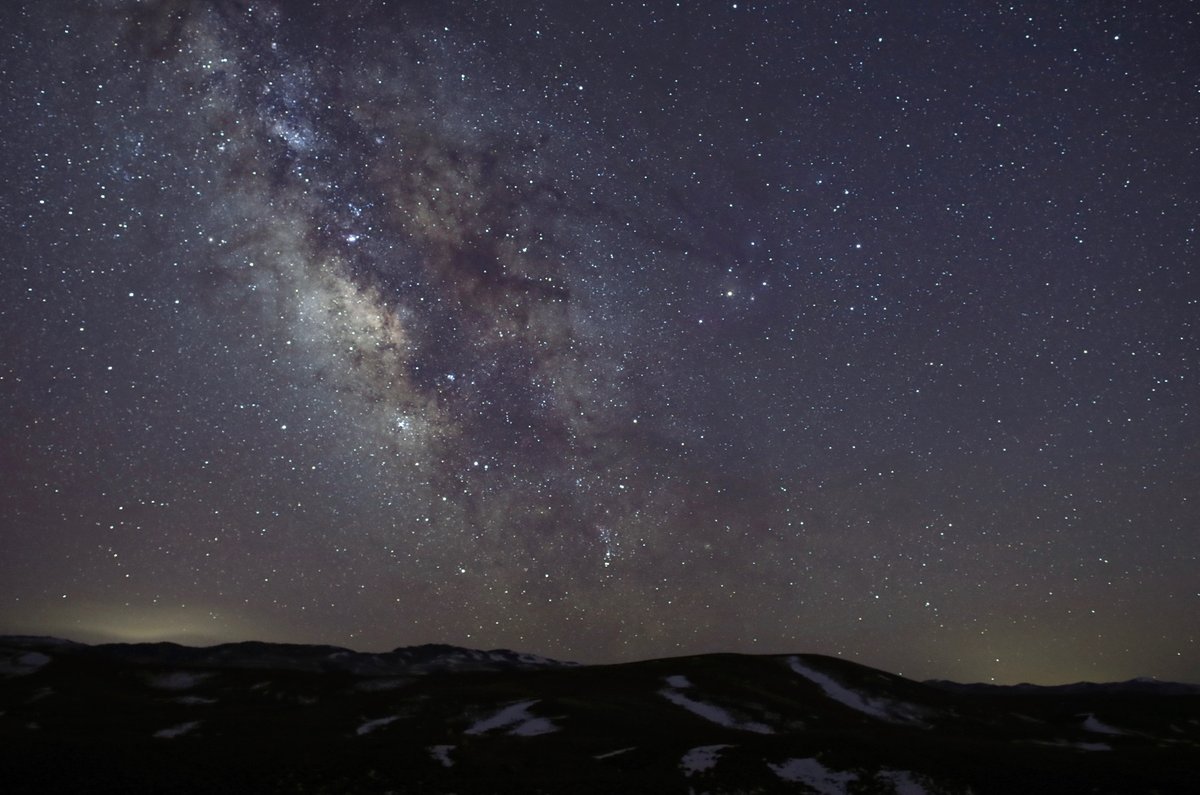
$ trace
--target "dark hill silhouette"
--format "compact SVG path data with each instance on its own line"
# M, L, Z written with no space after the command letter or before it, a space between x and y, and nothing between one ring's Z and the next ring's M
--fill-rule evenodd
M837 658L807 654L767 656L715 654L585 667L505 650L482 651L443 645L405 647L374 655L335 647L245 642L196 649L171 643L83 645L48 638L0 637L0 785L6 793L103 792L688 793L818 792L829 793L1191 793L1200 757L1200 696L1194 687L1149 681L1040 688L920 683Z

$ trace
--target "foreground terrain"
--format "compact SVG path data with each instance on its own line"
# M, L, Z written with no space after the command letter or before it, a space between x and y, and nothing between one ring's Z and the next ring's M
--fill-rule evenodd
M816 655L769 656L707 655L606 666L572 666L528 655L427 646L369 655L331 647L246 643L196 649L168 644L86 646L48 638L0 637L0 789L7 792L616 793L1078 793L1194 793L1200 762L1200 688L1154 683L1003 688L915 682L845 661Z

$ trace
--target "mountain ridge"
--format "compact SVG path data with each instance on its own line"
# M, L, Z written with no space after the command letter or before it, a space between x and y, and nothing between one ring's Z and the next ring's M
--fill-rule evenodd
M572 666L577 664L505 649L480 650L435 643L395 648L387 652L362 652L328 644L299 644L256 641L238 641L205 646L192 646L171 642L155 642L86 644L50 636L0 636L0 650L12 646L37 651L99 656L129 662L188 665L194 667L233 668L276 668L311 671L343 671L359 675L390 675L436 671L497 670L520 668Z
M173 650L198 665L217 663L222 655L230 655L225 667L232 667L252 654L239 657L231 652L249 651L281 658L280 651L298 653L304 657L343 655L345 659L390 661L394 664L437 665L437 661L444 659L447 671L455 668L453 661L476 661L478 670L500 669L506 665L596 667L634 664L706 656L783 657L796 654L828 658L882 672L870 666L840 657L815 653L746 654L735 652L714 652L608 663L584 663L560 660L506 648L480 649L441 643L428 643L397 647L383 652L360 651L330 644L310 644L252 640L232 641L204 646L196 646L169 641L111 642L89 644L52 635L0 635L0 649L15 646L41 651L52 649L96 653L129 659L145 656L155 650ZM1156 677L1136 677L1131 679L1107 682L1083 680L1061 684L961 682L937 678L911 681L943 690L983 694L1024 692L1035 693L1136 692L1174 694L1200 694L1200 684L1160 679Z
M612 793L893 793L897 795L999 795L1007 793L1190 793L1200 752L1200 694L1089 687L1019 689L919 682L843 659L816 654L750 655L718 653L603 665L574 665L507 650L482 651L435 643L372 654L333 646L247 642L196 648L164 643L85 645L53 638L0 636L0 781L6 792L218 792Z

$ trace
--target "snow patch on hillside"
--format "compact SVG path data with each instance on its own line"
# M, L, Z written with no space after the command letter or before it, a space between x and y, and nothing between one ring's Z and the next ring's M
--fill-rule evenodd
M791 657L788 661L793 671L818 685L826 696L856 711L884 721L926 727L919 717L920 709L913 705L881 698L872 698L859 693L843 685L832 677L807 666L798 657Z
M717 763L721 750L734 746L727 744L716 744L693 748L684 754L679 765L685 776L690 776L713 768Z
M759 722L739 720L727 710L719 706L694 699L676 689L680 687L691 687L691 683L683 676L672 676L667 680L673 687L660 690L659 694L668 700L698 716L724 727L764 734L774 733L771 727ZM682 681L682 685L676 683Z
M540 700L536 699L528 701L518 702L510 705L491 717L479 720L464 732L469 735L476 735L511 726L507 733L511 735L524 736L535 736L557 731L558 727L549 719L536 717L529 713L529 708Z
M1123 735L1128 733L1103 722L1096 718L1094 714L1088 713L1082 725L1085 730L1096 733L1111 735Z
M0 661L0 674L18 676L32 673L40 669L51 661L51 657L40 652L30 651Z
M1112 747L1106 743L1090 742L1076 742L1074 743L1069 743L1068 746L1077 750L1090 751L1111 751Z
M1040 745L1050 746L1082 751L1094 752L1099 751L1111 751L1112 747L1108 743L1094 742L1078 742L1065 740L1049 741L1034 740L1033 743Z
M561 664L556 661L539 655L527 653L521 653L516 657L522 664L543 667L551 667Z
M440 762L443 766L448 768L453 766L454 762L450 757L449 753L457 747L454 745L435 745L428 748L431 755L436 761Z
M153 737L166 739L175 738L190 732L200 725L201 721L191 721L180 724L176 726L160 730L154 733Z
M768 767L782 780L804 784L822 795L845 795L848 791L847 786L858 779L858 775L847 772L838 772L828 769L815 758L790 759L777 765L768 763Z
M393 715L368 721L359 726L355 733L360 736L370 733L399 719L402 715Z
M914 773L908 771L894 770L881 770L876 777L890 782L893 786L895 795L929 795L929 791L917 778Z

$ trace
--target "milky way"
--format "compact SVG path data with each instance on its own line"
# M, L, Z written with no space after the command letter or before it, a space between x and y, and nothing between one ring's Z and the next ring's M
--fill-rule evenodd
M1150 674L1199 680L1196 377L1195 186L1196 52L1169 11L1045 15L1036 9L894 12L768 4L676 4L110 2L75 11L20 3L5 12L4 362L0 629L93 639L290 640L377 649L432 640L598 661L704 651L838 653L913 675L1052 680Z

